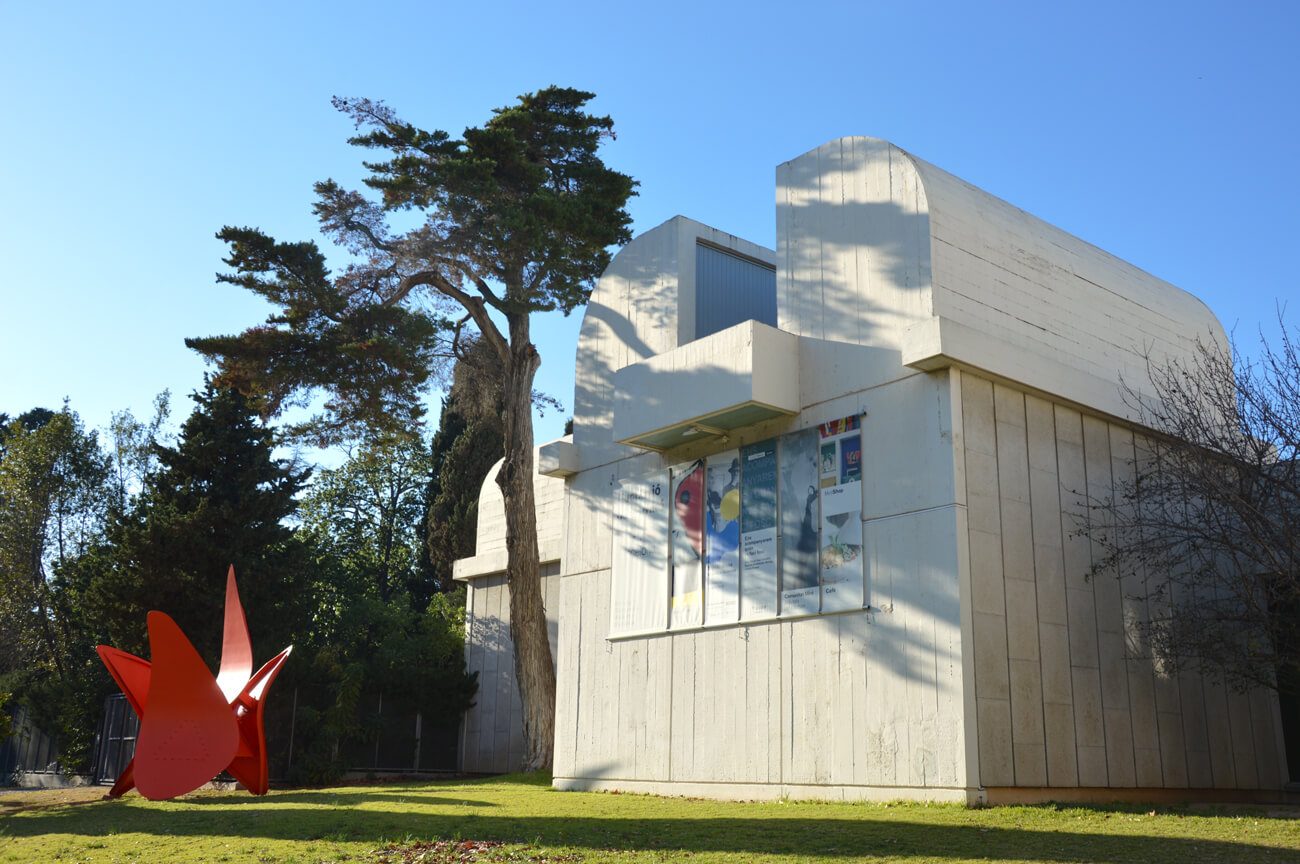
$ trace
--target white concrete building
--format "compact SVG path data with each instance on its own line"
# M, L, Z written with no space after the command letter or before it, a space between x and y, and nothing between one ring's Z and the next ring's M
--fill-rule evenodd
M1270 692L1235 693L1214 677L1164 674L1140 635L1140 623L1151 611L1142 586L1088 576L1093 550L1074 530L1086 494L1103 498L1142 444L1118 382L1142 386L1146 357L1188 357L1197 339L1224 341L1222 326L1198 299L880 140L847 137L777 167L777 251L769 250L679 216L637 238L617 255L590 298L577 348L574 435L539 448L539 526L558 677L555 786L724 797L910 798L974 802L1034 799L1276 797L1288 779L1277 698ZM457 563L457 577L469 580L469 664L480 673L480 695L464 724L464 769L494 772L518 767L521 735L506 617L500 494L489 476L481 503L477 557Z

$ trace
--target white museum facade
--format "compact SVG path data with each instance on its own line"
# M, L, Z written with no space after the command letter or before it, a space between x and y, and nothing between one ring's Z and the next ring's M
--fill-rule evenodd
M770 250L679 216L641 235L618 252L590 297L577 346L573 434L538 448L537 506L545 601L558 672L554 786L732 798L924 799L978 803L1029 800L1270 799L1289 781L1278 701L1272 690L1237 692L1212 673L1166 672L1143 637L1142 623L1161 610L1140 583L1090 573L1096 551L1077 526L1132 468L1145 439L1121 387L1149 388L1147 360L1190 359L1198 341L1227 342L1221 324L1200 300L883 141L855 136L830 142L777 168L777 250ZM515 770L523 758L522 726L509 637L503 505L491 474L482 489L476 555L456 563L456 578L467 582L467 663L479 676L479 694L462 727L462 767L476 773Z

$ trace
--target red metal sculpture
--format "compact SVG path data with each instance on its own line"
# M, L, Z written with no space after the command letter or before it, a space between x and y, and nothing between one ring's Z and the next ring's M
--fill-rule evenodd
M285 648L254 674L251 643L232 565L227 577L222 656L216 678L177 625L166 613L148 612L148 630L152 663L108 646L97 646L98 654L141 721L135 754L108 794L115 798L135 787L149 800L167 799L192 791L225 769L254 795L266 795L268 784L263 715L266 694L293 647Z

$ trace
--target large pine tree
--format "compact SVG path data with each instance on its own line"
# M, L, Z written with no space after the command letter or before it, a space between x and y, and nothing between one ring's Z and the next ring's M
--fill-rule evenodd
M309 554L288 522L296 510L295 498L308 474L274 455L275 439L242 394L208 383L202 391L193 395L197 407L184 424L176 448L157 447L159 469L149 476L137 504L115 522L88 592L114 645L139 652L145 650L146 611L156 609L170 614L214 667L219 654L226 570L234 564L258 661L278 650L304 629L309 587Z
M217 235L230 244L229 272L218 279L253 291L278 309L267 321L238 335L191 339L186 343L221 365L224 380L262 398L270 414L319 389L331 392L325 412L305 429L327 440L358 426L406 430L424 413L420 396L434 366L474 331L501 361L503 463L495 478L504 498L511 637L524 720L526 768L549 768L554 748L555 674L542 599L534 494L533 382L543 359L531 336L534 314L558 310L568 314L583 304L610 261L610 247L629 241L631 217L625 208L636 182L605 165L598 150L613 130L612 119L585 111L594 93L553 86L528 94L457 138L442 130L426 131L402 120L384 104L365 99L335 99L361 130L350 142L388 156L388 161L367 161L365 184L380 194L378 201L329 180L318 183L315 210L325 234L347 251L351 264L332 274L316 243L282 243L258 229L227 227ZM388 217L413 209L421 216L392 225Z

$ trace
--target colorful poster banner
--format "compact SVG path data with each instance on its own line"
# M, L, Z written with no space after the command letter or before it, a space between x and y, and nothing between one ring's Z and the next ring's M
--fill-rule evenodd
M668 471L656 471L644 476L623 479L616 490L613 525L614 538L611 581L611 635L663 630L668 624L664 600L668 586Z
M750 620L775 617L778 611L777 544L777 440L772 439L741 448L741 568L742 620Z
M820 566L821 570L822 612L843 611L862 607L864 599L861 458L861 434L857 415L819 426L821 499Z
M860 415L850 417L618 482L614 499L610 634L616 636L788 617L862 609L866 602L863 494L862 436Z
M814 614L819 611L819 583L818 558L820 521L818 516L819 470L819 436L816 429L808 429L782 437L780 453L780 510L781 616Z
M732 450L709 456L707 460L705 505L706 513L705 597L706 601L705 620L708 624L738 621L740 607L739 596L740 564L739 558L741 491L741 467L739 450Z
M822 611L827 612L861 608L863 604L863 533L861 516L862 498L861 482L855 481L821 490L821 565Z
M705 463L702 459L674 468L671 473L671 543L672 565L671 608L670 626L674 628L698 626L702 623L702 570L704 547L705 487Z
M861 444L861 432L840 439L841 471L840 482L847 482L860 481L862 473L861 459L862 455Z

